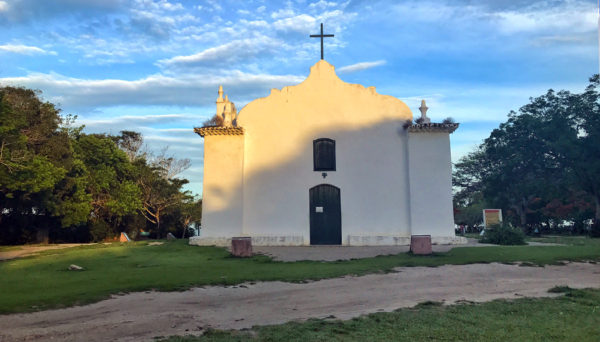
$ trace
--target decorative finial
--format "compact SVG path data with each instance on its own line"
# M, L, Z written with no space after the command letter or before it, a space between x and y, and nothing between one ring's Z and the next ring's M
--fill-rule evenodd
M423 99L419 108L419 109L421 113L421 122L423 123L427 123L427 124L431 122L427 115L426 115L428 108L426 105L426 101Z
M221 84L219 87L218 93L219 97L218 97L217 101L222 101L223 99L223 88Z

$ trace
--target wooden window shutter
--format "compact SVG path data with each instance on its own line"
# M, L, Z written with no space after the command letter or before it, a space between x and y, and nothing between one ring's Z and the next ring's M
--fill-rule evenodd
M331 139L325 138L321 138L313 141L313 151L314 171L336 171L335 145L335 141Z

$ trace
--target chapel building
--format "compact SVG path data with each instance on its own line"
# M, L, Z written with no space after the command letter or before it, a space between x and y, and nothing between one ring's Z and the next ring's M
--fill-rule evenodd
M463 243L465 238L455 237L454 230L452 200L450 135L459 125L455 123L431 123L426 114L427 108L423 100L419 124L413 123L413 114L407 105L395 97L378 94L373 87L345 83L335 75L334 67L323 59L313 65L307 79L300 84L272 90L269 96L252 101L238 113L220 87L217 102L219 126L195 128L195 132L204 138L203 210L201 236L190 238L190 244L228 246L232 237L251 237L253 245L409 245L411 235L430 235L433 244Z

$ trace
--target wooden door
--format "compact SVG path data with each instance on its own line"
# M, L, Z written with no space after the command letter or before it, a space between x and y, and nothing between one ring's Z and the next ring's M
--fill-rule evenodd
M309 196L310 220L310 241L311 245L341 245L341 216L340 189L332 185L326 184L322 184L309 189Z

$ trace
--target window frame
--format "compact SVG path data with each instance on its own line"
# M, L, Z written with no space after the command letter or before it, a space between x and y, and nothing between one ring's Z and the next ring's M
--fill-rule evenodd
M313 170L316 171L336 171L336 141L332 139L328 138L320 138L313 140ZM316 167L318 166L317 153L319 143L323 143L321 142L327 142L332 144L332 168Z

